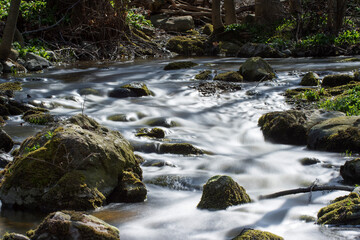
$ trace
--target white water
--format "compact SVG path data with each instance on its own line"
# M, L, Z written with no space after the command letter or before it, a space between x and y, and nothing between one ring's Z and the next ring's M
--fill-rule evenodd
M348 72L360 67L360 63L336 63L334 59L294 59L268 60L277 71L279 77L273 82L265 82L256 87L257 95L251 96L246 95L246 91L255 89L256 84L243 84L243 90L219 95L203 97L194 89L188 87L197 83L193 78L200 71L206 69L221 71L236 70L245 59L224 58L212 59L192 59L199 64L196 68L184 70L164 71L163 68L170 60L161 60L131 63L121 63L109 66L56 68L42 74L34 75L40 81L34 81L30 78L23 79L23 90L16 98L27 101L26 94L30 94L32 100L48 106L57 106L50 111L53 115L65 116L80 113L85 100L84 112L106 126L121 132L127 139L148 142L154 141L134 137L137 128L145 127L146 120L156 117L165 117L178 122L181 126L165 129L168 139L174 142L189 142L202 149L212 152L214 155L190 156L136 152L148 161L161 160L176 166L152 167L142 167L148 191L148 198L144 203L132 204L112 204L92 213L119 228L121 240L200 239L208 240L231 239L240 233L243 228L251 228L268 231L289 239L358 239L358 228L341 228L320 226L300 220L300 216L305 215L315 217L319 209L325 206L336 197L347 194L347 192L319 193L294 195L271 200L258 200L258 196L288 189L309 186L315 181L321 184L336 183L342 179L339 175L339 168L347 159L341 154L310 151L304 146L281 145L265 142L257 123L260 116L266 112L290 109L281 94L287 89L298 86L301 74L311 70L322 74ZM197 210L196 206L201 198L201 187L210 177L219 174L225 174L230 176L247 190L253 202L249 204L235 206L222 211ZM3 232L12 230L25 231L42 218L27 213L9 212L2 210L0 218L0 230ZM106 97L106 93L113 88L133 81L144 82L156 96L150 97L119 99ZM5 129L17 142L41 128L28 125L20 126L21 118L12 117ZM153 185L148 182L160 176L168 176L172 181L172 188ZM78 94L78 90L89 87L102 90L103 96L88 95L86 99ZM120 112L135 120L131 122L115 122L107 120L107 117ZM305 157L318 158L322 163L303 167L298 160ZM139 112L148 116L142 119L137 116Z

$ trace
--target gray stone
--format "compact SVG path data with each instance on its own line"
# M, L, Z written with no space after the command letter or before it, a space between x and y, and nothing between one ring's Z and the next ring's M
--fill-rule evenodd
M26 55L25 60L26 60L25 67L30 71L36 71L41 70L50 66L51 66L51 63L49 61L42 57L30 52L29 51Z
M238 52L237 57L254 57L273 58L277 58L284 57L284 54L283 54L269 45L265 44L251 43L246 43L240 48Z
M7 152L9 152L12 148L14 145L14 143L10 136L4 131L5 130L0 129L0 150Z
M13 49L12 48L9 56L9 60L10 59L14 61L18 61L17 60L19 56L19 52L17 50Z
M275 77L275 73L273 69L265 60L260 57L253 57L248 59L247 59L244 64L242 64L239 70L239 73L244 77L244 81L254 82L257 81L262 81L271 79Z
M185 32L194 28L195 27L193 18L190 16L179 16L177 17L172 17L165 19L159 18L154 25L156 25L160 28L165 30L166 31L181 32Z

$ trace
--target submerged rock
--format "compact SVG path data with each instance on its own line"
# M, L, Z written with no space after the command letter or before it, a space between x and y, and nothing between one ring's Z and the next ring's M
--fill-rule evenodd
M97 218L93 216L84 213L72 211L62 211L60 212L55 212L48 215L39 226L35 230L31 231L31 236L30 236L32 240L55 239L80 240L90 239L107 240L120 240L119 231L116 227L112 226Z
M109 97L118 98L137 97L147 96L151 96L153 95L151 91L147 88L146 84L137 82L132 82L132 83L121 86L120 87L110 91L108 95Z
M145 123L146 125L156 127L156 126L161 127L171 128L172 127L180 126L180 124L169 118L161 117L156 117L158 118L153 118L146 121Z
M148 128L142 128L138 130L136 134L137 137L142 137L157 138L164 138L165 136L165 131L160 128L146 129Z
M80 95L90 95L101 96L103 95L101 91L97 89L91 88L85 88L81 89L78 91Z
M199 91L199 93L203 96L212 96L212 95L238 91L242 89L241 85L238 83L229 82L217 81L213 81L211 82L207 82L201 83L192 87Z
M222 210L228 208L226 207L242 204L251 202L250 198L247 194L244 188L234 181L231 177L227 176L222 176L218 175L209 179L203 188L203 193L200 201L197 208L201 209L216 210Z
M161 154L165 154L167 153L171 154L190 155L200 155L205 153L202 150L195 147L191 144L187 143L163 143L165 144L161 144L159 148L159 153Z
M240 235L232 239L233 240L283 240L283 238L274 234L269 232L251 229L249 229L241 232Z
M344 180L346 182L352 184L359 184L360 182L360 158L357 158L346 162L340 169L340 174Z
M0 129L0 150L6 152L8 152L13 148L14 144L13 140L11 138L4 130Z
M34 124L43 125L53 122L54 120L53 116L46 112L46 110L42 111L36 110L28 110L23 114L22 119L27 122Z
M164 68L164 70L174 70L190 68L198 65L199 64L189 61L183 61L179 62L174 62L167 64Z
M305 74L300 83L301 86L315 86L319 85L320 79L320 78L316 73L312 72L309 72Z
M229 72L221 73L215 76L214 79L214 80L218 80L230 82L242 82L243 80L243 78L238 72L232 71Z
M0 190L0 199L5 207L16 207L34 209L40 209L44 211L50 211L62 209L85 210L94 209L103 205L108 197L122 182L124 171L131 172L140 180L142 173L138 162L128 141L119 133L108 129L98 124L95 120L80 114L69 119L43 129L40 133L26 139L21 145L18 153L14 159L13 164L5 170L5 175Z
M348 225L360 225L360 199L358 193L350 193L349 195L336 198L331 204L319 210L318 215L317 214L319 224L325 224Z
M325 87L333 87L338 86L345 85L349 83L354 80L354 77L350 75L346 74L339 74L337 75L329 75L324 77L321 85Z
M244 77L244 81L248 81L250 82L268 80L272 79L275 77L275 73L273 69L265 60L260 57L254 57L247 59L244 64L240 67L239 73Z

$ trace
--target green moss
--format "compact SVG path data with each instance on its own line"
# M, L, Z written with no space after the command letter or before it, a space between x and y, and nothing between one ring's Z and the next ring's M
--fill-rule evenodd
M243 80L243 78L238 72L232 71L228 72L227 72L219 74L214 77L214 80L218 80L232 82L242 82Z
M194 77L196 78L194 79L201 80L210 80L211 78L212 71L210 70L204 70L206 71L202 71Z
M207 23L207 25L206 23L202 29L202 33L207 35L209 36L213 33L214 29L212 24Z
M269 80L275 78L275 73L273 69L265 60L260 57L254 57L247 59L244 64L242 64L239 70L239 73L243 76L245 81L249 81L251 82L256 81L260 81Z
M350 75L346 74L339 74L337 75L329 75L325 76L323 80L322 81L322 86L327 87L333 87L342 85L346 85L347 84L354 80L354 77Z
M171 51L179 54L188 56L191 55L195 54L199 56L200 55L204 55L205 51L204 52L206 39L198 36L186 36L188 37L182 36L177 36L175 37L171 38L166 45L166 48Z
M137 137L143 137L141 136L152 138L164 138L165 136L165 131L160 128L154 128L150 130L146 128L140 128L136 134Z
M54 121L54 117L49 114L44 112L45 111L33 110L29 110L25 112L22 117L23 120L30 123L35 124L43 125Z
M316 73L312 72L307 72L309 73L305 74L300 83L300 85L305 86L315 86L319 85L320 81L319 82L319 77Z
M21 82L4 82L6 83L1 83L0 86L0 91L21 91L22 89L21 84L22 86Z
M147 88L146 84L142 83L138 83L134 82L129 84L123 85L120 87L123 88L129 89L133 92L138 96L151 96L154 94Z
M321 209L318 213L318 224L329 224L352 225L360 225L360 199L358 193L351 193L347 196L344 196L337 198L329 205Z
M244 188L236 183L231 177L227 176L222 176L218 175L209 179L203 188L203 193L200 201L197 207L200 209L219 210L225 209L230 206L242 204L251 202L250 198L247 194Z
M101 91L97 90L98 89L89 88L86 88L79 90L79 94L82 95L89 95L102 96Z
M200 149L199 149L188 143L166 143L160 145L159 152L163 154L168 153L172 154L189 155L197 155L205 153Z
M283 240L283 238L272 233L264 231L250 229L245 231L244 231L238 236L233 239L234 240L273 240Z
M109 120L119 122L126 122L128 121L127 118L126 114L114 114L116 115L112 115L107 118Z
M191 68L198 65L199 64L189 61L182 61L180 62L174 62L167 64L164 68L164 70L175 70L182 69Z

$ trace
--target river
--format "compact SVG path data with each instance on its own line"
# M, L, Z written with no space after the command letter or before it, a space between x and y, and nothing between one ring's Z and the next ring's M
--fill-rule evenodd
M360 239L358 228L320 226L314 223L303 220L302 216L316 217L318 210L338 196L348 194L340 191L293 195L270 200L258 200L258 196L283 190L307 186L315 182L320 184L337 183L341 180L338 169L350 157L342 154L306 150L306 146L281 145L265 142L257 122L261 115L268 112L290 109L282 94L286 89L298 87L303 74L309 71L315 71L321 76L334 73L347 73L360 68L360 62L338 63L339 58L314 59L310 58L286 59L267 59L277 73L277 78L273 82L251 83L243 83L241 91L204 96L192 87L200 82L193 77L202 70L207 69L219 72L238 69L245 59L239 58L195 58L190 60L200 64L194 68L168 71L163 70L164 66L174 60L142 60L109 64L94 63L68 65L64 67L55 67L44 72L16 78L23 82L23 90L16 95L17 100L28 101L48 107L55 116L64 117L83 112L109 128L120 131L130 141L151 142L155 140L134 137L137 128L146 127L146 121L153 118L162 117L178 123L177 127L163 128L166 132L166 138L173 142L187 142L212 153L200 156L187 156L136 152L148 162L159 161L166 163L163 167L142 166L144 178L148 191L148 196L146 202L133 204L111 204L90 213L119 228L121 240L203 239L210 240L231 239L241 232L242 228L252 228L271 232L290 240L301 239ZM253 201L249 204L234 206L222 211L197 210L196 206L201 198L203 184L211 177L218 174L230 176L246 189ZM16 231L23 233L40 222L44 214L5 210L0 211L0 233ZM120 99L107 97L107 92L113 88L133 81L144 82L156 96L148 97ZM18 115L9 119L4 129L18 143L42 128L28 124L21 125L22 120ZM81 96L78 90L89 87L100 90L101 96L89 95ZM303 166L299 160L306 157L317 158L321 162L310 166ZM127 122L109 121L108 117L115 114L126 114ZM168 184L164 186L152 184L159 178Z

